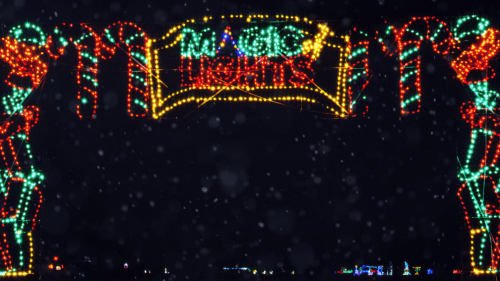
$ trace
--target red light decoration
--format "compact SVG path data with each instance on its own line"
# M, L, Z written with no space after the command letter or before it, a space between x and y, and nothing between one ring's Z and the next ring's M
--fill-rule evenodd
M495 74L493 69L489 67L489 62L492 58L492 57L498 53L500 46L500 32L497 30L489 28L482 36L481 34L478 44L473 44L466 50L462 52L456 60L452 61L451 65L457 73L457 78L459 78L462 83L467 84L480 82L478 81L467 81L468 75L472 70L481 70L486 71L488 68L490 71L489 75L479 81L481 82L485 82L491 78L493 78Z
M86 24L82 23L77 27L82 31L81 36L76 38L70 37L68 41L72 43L78 52L78 61L76 78L77 78L78 93L77 96L79 102L76 109L77 114L80 118L87 117L95 118L98 105L98 96L97 92L98 82L97 72L98 74L99 59L107 59L106 55L110 57L115 53L115 48L105 45L102 41L102 36L95 30ZM67 27L74 29L72 24L67 25L63 22L63 28ZM61 29L56 27L56 31Z
M447 26L447 23L439 20L434 17L415 17L401 28L397 29L391 28L396 36L396 41L398 45L398 52L400 64L400 90L401 114L416 113L420 111L421 93L421 84L420 80L421 74L421 59L419 52L421 45L424 40L428 40L432 43L434 51L444 55L448 54L451 38L451 33ZM417 104L412 109L408 109L409 104Z
M206 56L203 56L196 60L190 57L181 57L181 64L180 69L182 80L181 86L186 87L194 87L196 88L218 86L225 86L229 85L239 87L284 87L285 83L297 87L308 85L314 81L312 75L313 71L311 67L312 60L306 55L299 55L288 58L282 63L273 62L269 57L252 57L242 56L235 58L222 56L212 59ZM270 84L266 82L268 75L272 79Z
M5 83L10 86L22 89L25 89L12 80L14 76L29 77L33 85L37 85L40 84L41 78L47 73L47 64L40 60L40 55L43 54L43 50L44 46L30 46L27 44L19 42L17 40L10 37L2 37L1 42L3 47L0 50L0 55L3 61L7 62L11 68L11 70Z
M48 69L47 62L48 57L58 58L58 56L51 53L48 47L52 44L51 37L49 37L45 45L36 45L19 41L11 37L2 37L0 43L0 59L6 63L10 67L10 71L5 81L6 84L12 88L12 94L2 97L2 101L8 114L11 114L15 112L22 111L22 103L31 92L40 84ZM29 78L31 83L27 86L22 78Z
M61 36L60 38L66 48L69 42L78 50L77 83L79 88L77 97L79 101L77 105L77 113L80 118L89 117L95 119L98 106L98 72L100 60L110 59L118 52L125 53L128 57L128 61L127 65L128 73L128 84L127 111L131 117L145 117L148 112L148 84L146 72L149 62L146 58L146 44L149 40L148 36L135 24L127 22L118 22L109 26L101 32L83 23L78 26L63 23L62 28L56 27L55 32ZM61 29L66 29L66 33L78 33L83 35L77 38L69 37L67 40L63 35Z

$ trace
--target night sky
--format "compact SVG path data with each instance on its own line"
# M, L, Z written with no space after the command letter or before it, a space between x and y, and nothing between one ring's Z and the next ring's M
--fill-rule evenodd
M51 65L43 85L32 94L28 103L40 107L40 120L31 133L31 143L36 165L46 176L43 186L44 201L40 218L41 264L47 264L50 257L59 256L62 261L79 261L87 255L100 270L121 269L126 261L131 268L148 269L160 273L166 266L180 280L203 278L209 267L238 266L260 269L286 268L322 281L342 267L353 268L355 264L386 265L391 261L402 270L405 260L412 266L455 269L469 262L466 249L470 244L457 191L459 187L457 158L464 159L471 129L460 117L460 105L470 99L471 92L459 81L445 59L433 53L431 46L424 46L422 53L422 109L419 115L400 116L397 61L375 48L369 57L373 74L367 89L369 116L342 119L276 105L208 104L184 118L157 120L128 117L126 110L126 66L117 61L103 63L99 78L99 107L96 119L79 119L75 112L76 96L75 59L68 55ZM61 22L86 23L102 28L119 20L136 22L152 37L159 37L172 25L190 18L235 13L282 13L330 21L333 30L340 32L358 26L368 31L383 30L384 21L402 25L414 16L434 15L444 20L474 12L490 19L492 27L499 28L499 6L481 5L478 0L468 4L433 1L323 1L319 0L230 2L209 0L189 1L35 1L16 0L0 2L0 19L4 35L15 24L31 21L48 30ZM496 77L490 84L498 90Z

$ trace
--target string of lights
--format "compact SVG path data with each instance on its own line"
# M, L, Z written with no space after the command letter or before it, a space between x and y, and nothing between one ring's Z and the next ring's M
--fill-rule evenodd
M497 100L500 94L491 88L490 81L495 75L490 63L500 51L500 31L489 27L489 21L476 15L460 17L454 22L446 22L433 17L415 17L400 28L389 25L385 32L372 36L358 29L344 33L334 32L328 23L287 15L245 15L240 14L189 20L172 26L164 35L156 39L152 38L136 24L125 22L114 23L102 30L85 24L63 24L53 29L50 35L36 25L29 23L13 27L8 34L0 39L0 58L10 68L5 83L11 90L1 97L4 108L4 122L0 129L0 151L5 165L0 172L2 183L0 189L4 197L2 216L3 239L0 243L3 266L0 275L21 276L32 273L32 234L42 196L39 186L45 176L34 167L28 134L38 119L38 108L29 104L29 97L42 82L47 73L50 60L56 60L70 48L74 48L78 54L76 70L77 100L76 111L79 118L96 118L98 110L99 71L102 60L112 59L119 51L127 55L128 83L127 112L132 117L166 118L191 107L198 108L209 102L218 103L269 103L302 108L304 104L314 106L330 116L341 118L367 114L368 108L359 105L367 96L364 90L371 74L369 55L371 43L382 44L382 50L391 53L385 42L392 37L397 46L394 53L399 61L399 86L401 114L415 114L419 112L422 94L421 79L421 50L423 42L430 42L435 53L451 58L450 66L456 73L456 78L474 95L474 99L461 107L462 117L471 127L471 139L458 176L462 183L458 191L471 237L470 251L472 271L477 274L498 272L500 201L497 183L500 172L497 161L500 150L498 135ZM215 19L220 19L226 25L215 29ZM176 82L165 82L167 76L180 77ZM377 274L380 268L373 267L369 271ZM321 60L330 62L328 66L319 65ZM28 157L27 161L20 161L19 157ZM485 75L476 78L477 71ZM240 32L233 32L238 27Z
M312 102L329 114L343 117L348 115L351 102L349 98L347 77L353 69L349 66L351 43L348 36L337 36L323 23L315 24L306 18L291 17L283 15L256 15L245 18L241 15L232 15L227 17L221 15L221 19L230 19L230 24L220 33L206 26L212 21L212 17L206 17L199 21L192 19L173 27L160 39L153 39L147 44L150 48L146 59L151 62L149 71L150 91L157 93L151 97L151 112L153 118L161 118L193 103L198 107L209 101L216 102L246 101L257 102L268 102L272 100L279 100L294 105ZM324 48L336 51L339 58L339 65L334 68L337 78L337 89L321 87L316 84L314 78L313 65ZM164 95L163 91L170 91L162 82L161 62L166 50L169 50L179 45L181 57L179 69L181 76L181 89ZM230 26L248 22L256 24L243 29L235 40ZM269 20L279 21L286 23L281 29L274 25ZM367 60L361 59L363 66L367 68ZM355 81L359 76L355 70ZM303 92L311 94L304 97Z

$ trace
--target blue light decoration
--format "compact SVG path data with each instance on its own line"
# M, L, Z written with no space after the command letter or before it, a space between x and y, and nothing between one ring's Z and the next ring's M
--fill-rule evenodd
M245 267L240 267L242 268L238 267L231 268L229 267L223 267L223 270L233 270L248 271L250 272L251 270L249 268ZM258 271L254 270L255 273Z
M224 32L223 34L222 41L220 45L217 49L216 53L218 53L222 50L220 49L225 46L226 40L229 38L231 40L231 44L235 47L238 53L237 53L239 57L243 56L243 54L239 48L236 48L237 45L234 40L231 34L230 27L228 26Z
M433 274L433 270L429 268L427 271L428 276L429 275Z
M369 268L370 270L369 266L364 265L362 266L361 267L360 272L359 270L360 275L363 274L369 274Z
M411 275L409 268L409 266L407 262L405 260L404 264L405 262L405 267L403 275Z
M379 276L383 276L384 274L383 270L383 266L378 266L377 271L377 275Z
M164 274L169 274L167 267L166 269L165 267Z
M354 273L353 276L359 276L360 274L359 269L358 271L358 267L359 266L355 265Z
M383 270L383 266L376 266L364 265L360 267L359 269L357 265L355 265L353 276L359 276L363 274L372 275L375 273L377 273L377 275L384 275L382 274L384 273L380 274L378 272ZM343 273L352 273L353 271L354 270L350 270L344 269Z
M392 276L393 274L393 265L391 261L389 262L389 266L387 270L387 274L388 276Z
M362 274L373 275L373 273L377 272L377 268L379 268L376 266L364 265L361 267L360 274Z

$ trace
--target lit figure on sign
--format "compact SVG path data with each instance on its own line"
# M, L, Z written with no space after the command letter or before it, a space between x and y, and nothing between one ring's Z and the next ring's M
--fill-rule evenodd
M358 267L356 264L355 267L354 271L353 276L360 276L360 270L359 272Z
M388 276L392 276L393 274L393 265L391 261L390 260L389 265L387 270L387 274Z
M377 269L377 275L380 276L384 275L383 266L378 266Z
M413 275L421 275L419 273L421 269L421 267L413 267L415 274Z
M405 266L403 275L411 275L408 264L405 260L404 264L405 262Z

